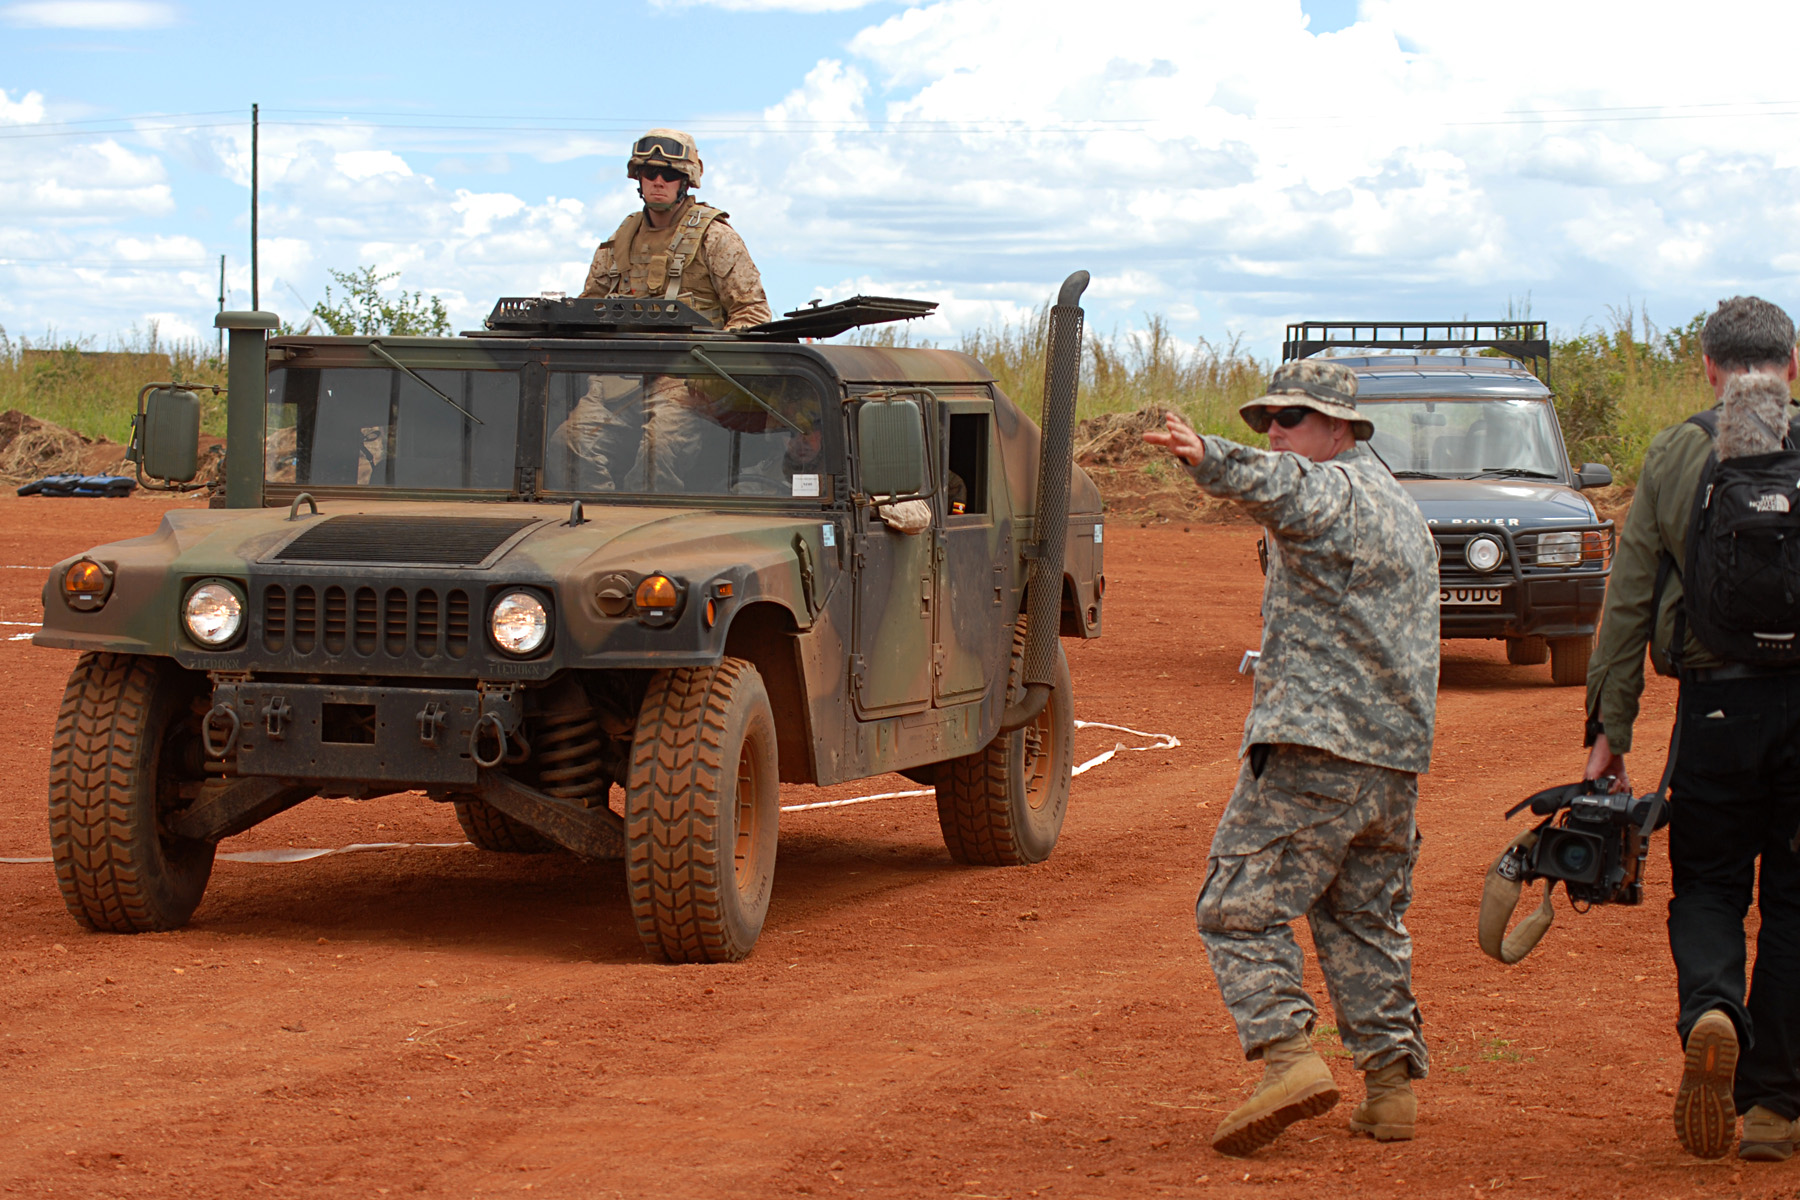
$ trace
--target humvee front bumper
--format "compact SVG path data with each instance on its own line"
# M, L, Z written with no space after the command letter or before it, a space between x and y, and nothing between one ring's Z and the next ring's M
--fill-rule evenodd
M1495 524L1467 524L1432 527L1439 551L1441 637L1447 639L1535 637L1564 638L1594 633L1603 605L1616 538L1612 521L1521 530ZM1503 561L1491 572L1477 572L1464 557L1467 544L1483 534L1494 537L1504 547ZM1575 543L1544 545L1545 534L1576 534ZM1574 555L1576 562L1558 561Z
M506 735L518 722L509 702L469 689L383 688L267 682L222 682L214 688L214 705L207 719L208 750L235 756L237 775L402 784L474 784L477 777L476 732L483 725L488 753L496 758L504 749Z

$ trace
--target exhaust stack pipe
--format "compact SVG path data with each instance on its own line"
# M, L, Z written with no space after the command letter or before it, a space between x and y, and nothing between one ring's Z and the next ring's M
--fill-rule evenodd
M1024 695L1002 713L1000 732L1012 732L1032 722L1044 710L1057 679L1056 665L1073 451L1074 418L1079 378L1084 316L1078 301L1091 280L1088 271L1076 271L1065 280L1050 314L1036 511L1033 522L1037 553L1028 591L1027 639L1023 659Z

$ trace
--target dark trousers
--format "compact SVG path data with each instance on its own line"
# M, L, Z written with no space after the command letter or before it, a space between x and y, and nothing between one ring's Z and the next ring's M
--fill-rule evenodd
M1734 1097L1740 1113L1758 1104L1790 1120L1800 1117L1800 951L1800 858L1789 845L1800 826L1800 673L1712 682L1684 681L1681 690L1682 730L1671 794L1673 802L1669 841L1673 891L1667 923L1677 971L1680 1008L1677 1028L1684 1042L1695 1021L1709 1009L1721 1009L1733 1019L1743 1048ZM1744 918L1751 900L1759 857L1762 869L1757 898L1761 921L1754 975L1746 1002Z

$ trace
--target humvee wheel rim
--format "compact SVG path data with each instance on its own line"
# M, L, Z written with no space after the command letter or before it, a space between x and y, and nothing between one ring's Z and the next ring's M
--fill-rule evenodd
M757 803L760 771L759 754L753 739L746 738L740 753L736 774L735 803L735 884L740 894L747 897L756 887L764 865L760 860L764 850L762 844L763 806Z
M1031 724L1025 727L1022 768L1027 804L1033 810L1040 810L1049 799L1052 791L1049 771L1055 759L1055 729L1047 706L1043 713Z

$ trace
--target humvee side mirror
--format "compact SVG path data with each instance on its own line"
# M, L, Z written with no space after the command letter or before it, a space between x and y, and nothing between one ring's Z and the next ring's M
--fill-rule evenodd
M1582 489L1595 488L1611 486L1614 481L1610 470L1605 464L1585 463L1577 473L1577 485Z
M924 490L926 459L923 414L915 400L900 398L884 401L864 401L858 412L859 476L862 490L869 495L913 496Z
M195 392L172 386L150 386L140 393L140 406L133 455L142 476L172 484L184 484L193 480L198 471L197 448L201 414L200 400Z

